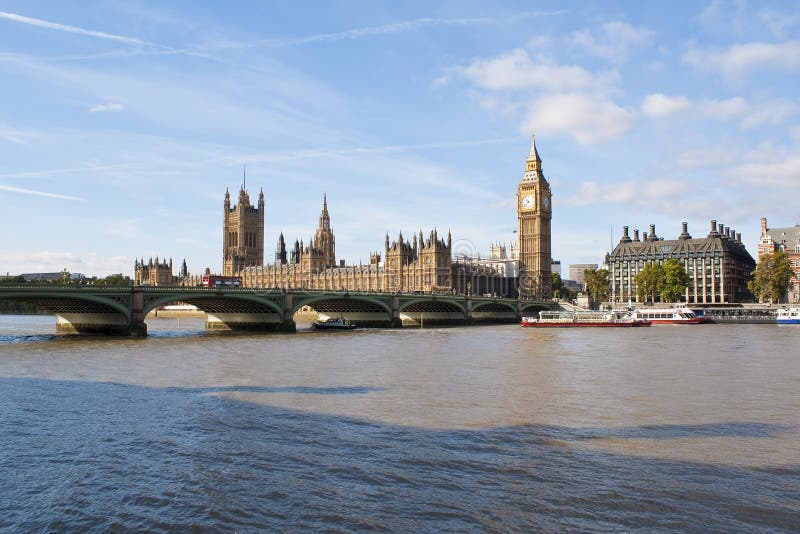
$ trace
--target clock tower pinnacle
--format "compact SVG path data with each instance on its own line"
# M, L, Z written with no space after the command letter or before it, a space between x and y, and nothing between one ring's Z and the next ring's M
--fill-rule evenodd
M543 174L541 160L535 142L535 137L532 131L532 143L530 152L526 160L525 172L518 186L517 201L519 252L519 289L521 297L544 299L552 298L551 251L551 225L552 211L550 186Z

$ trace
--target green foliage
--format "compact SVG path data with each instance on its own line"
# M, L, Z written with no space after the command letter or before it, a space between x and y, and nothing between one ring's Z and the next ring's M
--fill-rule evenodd
M610 286L609 271L606 269L588 269L584 271L584 283L585 281L587 291L594 302L601 302L607 300L610 290Z
M565 286L561 277L558 273L552 273L553 296L559 299L563 299L570 300L575 298L575 293Z
M771 254L767 254L762 257L752 274L752 278L747 285L752 294L760 301L781 302L785 301L794 275L790 261L782 250Z
M0 285L16 285L25 284L26 282L22 274L17 276L9 276L0 278Z
M689 278L682 263L677 258L671 258L664 263L662 268L664 275L663 285L661 291L662 302L678 302L684 294L689 282Z
M130 278L127 278L120 274L114 274L116 275L111 275L104 278L94 279L90 282L95 285L110 286L129 286L133 284Z
M649 302L654 303L657 297L661 295L665 287L666 278L663 265L656 263L648 263L635 277L637 300L640 302Z

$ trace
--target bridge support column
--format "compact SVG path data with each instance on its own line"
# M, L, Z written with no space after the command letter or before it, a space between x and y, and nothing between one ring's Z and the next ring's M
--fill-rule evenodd
M296 324L293 319L293 294L287 289L283 297L283 319L279 329L286 332L296 332Z
M141 289L134 287L132 291L131 302L131 316L129 328L129 335L132 337L143 337L147 336L147 326L145 322L145 314L143 313L144 305L144 295Z
M400 299L399 295L393 295L391 298L391 319L389 327L394 328L399 328L403 326L400 311Z
M96 334L120 336L125 336L130 335L136 337L138 336L129 323L124 315L117 313L62 313L56 315L56 334ZM144 326L146 336L146 325L145 328Z
M472 297L471 293L466 295L465 312L465 324L469 325L473 323L473 306Z

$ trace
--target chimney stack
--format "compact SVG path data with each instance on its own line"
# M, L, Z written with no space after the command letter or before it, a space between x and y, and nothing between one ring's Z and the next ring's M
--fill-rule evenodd
M639 236L639 229L634 229L634 239L632 239L636 242L638 242L640 241Z

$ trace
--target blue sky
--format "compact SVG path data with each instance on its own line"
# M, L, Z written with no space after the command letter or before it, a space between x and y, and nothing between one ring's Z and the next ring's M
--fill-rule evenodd
M710 218L736 228L754 256L762 215L775 227L800 224L800 9L796 2L274 2L0 1L0 247L0 273L69 270L98 275L132 271L134 256L186 258L191 271L220 270L224 188L237 192L245 163L251 197L263 186L267 201L266 250L270 259L280 230L290 240L312 236L326 191L339 257L356 263L382 247L385 233L452 229L458 252L487 254L490 242L515 240L515 194L534 127L544 170L553 188L553 256L564 264L597 262L618 239L623 225L644 229L655 223L658 236L676 238L685 219L693 236L706 235Z

